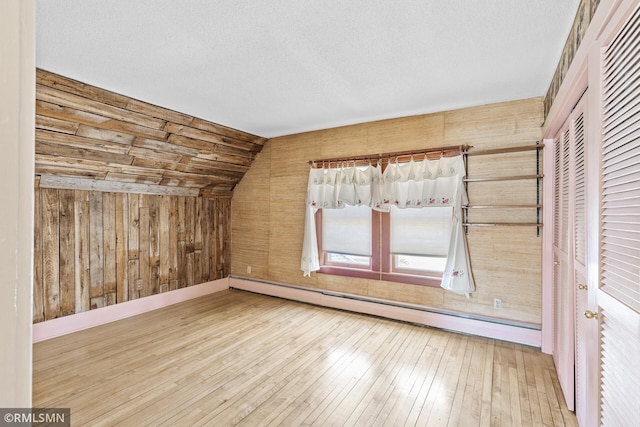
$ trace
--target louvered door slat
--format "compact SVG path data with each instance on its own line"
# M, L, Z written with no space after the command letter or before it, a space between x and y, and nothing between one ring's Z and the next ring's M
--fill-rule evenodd
M612 41L609 46L606 58L605 58L604 63L607 70L613 66L618 65L620 57L629 51L629 45L633 43L637 34L637 33L633 31L634 27L638 26L639 17L634 14L627 23Z
M632 56L633 44L637 42L638 36L626 46L626 50L617 55L605 71L604 76L608 81L611 88L616 90L624 86L629 81L628 77L633 75L638 71L640 60L637 56ZM610 94L606 94L605 101L609 99ZM623 69L625 70L625 74L619 73ZM609 106L609 109L604 111L609 111L613 107ZM623 65L621 61L628 61Z
M585 196L586 192L585 183L585 142L584 115L582 112L575 121L574 127L575 177L575 212L574 235L575 259L579 262L584 265L586 254L586 201Z
M640 136L640 123L634 123L629 126L615 134L610 134L609 143L605 155L614 150L624 146L630 142L636 139Z
M638 6L611 43L605 47L603 62L602 125L601 169L602 187L600 202L601 223L600 248L600 277L598 293L598 303L600 307L601 401L600 424L606 426L636 425L640 419L640 406L637 401L640 394L640 44L640 10Z
M640 395L640 358L636 357L629 358L629 354L637 356L640 352L640 340L637 334L603 309L601 327L602 359L602 425L609 426L616 426L635 425L640 418L640 407L637 400Z
M628 198L624 198L618 199L614 198L610 198L608 202L611 206L609 207L614 208L629 206L633 206L637 208L640 208L640 197L630 197Z
M640 163L636 164L639 160L635 159L630 159L624 163L627 165L615 169L610 169L609 178L610 178L605 186L613 191L617 190L617 193L635 189L635 186L628 187L626 184L635 183L635 175L640 167ZM632 194L628 199L633 199L637 197Z
M637 187L637 183L633 180L627 180L626 184L615 185L617 186L612 186L608 184L603 184L603 189L608 190L603 196L602 200L605 203L612 201L621 201L625 200L630 204L624 205L625 206L634 203L633 201L637 199L638 195L634 192ZM612 209L615 207L607 205L606 209ZM619 208L624 206L622 205L618 205Z
M622 126L625 126L626 121L633 117L633 113L640 103L638 96L640 94L640 90L631 84L627 86L620 88L620 91L625 93L617 100L621 102L607 112L609 119L607 123L603 125L603 130L606 132L610 132L615 133L616 129ZM640 73L636 73L635 79L639 79Z
M607 272L602 279L602 284L605 289L610 283L628 282L631 281L620 274L616 274L615 270ZM621 287L619 286L615 288L610 292L616 292L616 295L624 295L628 297L636 297L640 294L639 292L635 292L629 288ZM627 274L628 277L628 272L621 271L622 274Z
M640 255L636 249L630 246L626 246L622 244L613 244L605 242L602 246L604 252L614 252L620 254L620 260L622 265L625 265L625 263L631 266L631 270L636 270L634 271L630 271L630 279L637 280L637 270L636 265L640 259ZM620 242L621 243L631 243L630 241ZM613 269L619 268L621 267L610 267Z
M559 140L556 140L554 144L554 194L553 215L554 219L553 224L553 241L555 246L559 248L560 242L560 208L561 210L560 201L561 200L560 193L561 169L561 144Z
M569 249L568 245L569 241L569 190L570 192L569 179L570 151L571 137L570 130L568 129L563 133L562 140L562 163L561 186L561 199L560 203L561 209L561 230L560 247L563 252L567 253Z
M627 85L631 77L637 77L637 74L640 69L640 58L636 57L630 57L627 55L619 57L632 61L624 65L625 74L621 74L622 65L612 66L605 74L605 78L607 78L609 82L609 87L613 90L619 90ZM619 108L619 106L611 106L605 111L611 111L612 109ZM607 101L608 97L604 99Z
M637 44L638 33L634 31L634 27L638 26L640 18L634 14L631 19L619 34L613 39L608 48L606 56L604 60L604 74L611 80L612 70L617 69L627 63L629 56L633 55L635 43Z
M626 206L622 206L614 209L610 208L604 211L602 215L606 216L609 221L616 223L627 224L632 227L636 225L640 216L640 215L637 211L637 206L630 206L627 204ZM626 203L631 199L625 199Z
M606 154L603 159L604 171L606 173L612 173L622 169L637 166L640 162L637 155L640 155L640 146L633 147L633 140L613 152ZM629 173L636 171L632 169L626 172Z
M640 312L640 264L637 260L640 255L640 237L637 232L640 222L640 210L637 205L640 194L640 139L638 131L640 126L640 65L638 59L640 55L640 19L637 10L621 33L607 49L605 57L605 74L603 90L603 126L602 201L601 212L603 237L602 264L603 291L615 295L626 305ZM618 280L608 272L624 270L633 280ZM620 245L621 240L607 240L613 229L616 236L624 236L624 245Z

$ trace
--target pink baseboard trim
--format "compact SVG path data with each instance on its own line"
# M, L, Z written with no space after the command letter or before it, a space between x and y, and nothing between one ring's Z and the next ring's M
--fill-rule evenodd
M34 324L32 328L33 342L35 343L104 324L168 306L191 299L228 289L229 285L229 279L225 278L172 291L84 312Z
M541 347L541 331L522 326L499 323L485 320L461 317L447 314L426 311L415 308L383 304L379 302L358 300L306 289L232 277L229 280L229 287L323 306L379 316L392 319L415 323L453 331L529 345L537 347Z

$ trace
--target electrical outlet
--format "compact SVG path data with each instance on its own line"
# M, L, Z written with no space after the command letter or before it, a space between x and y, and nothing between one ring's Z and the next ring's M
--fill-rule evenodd
M248 273L249 275L252 271L252 269L250 265L249 264L246 268L247 275Z
M501 299L495 298L494 299L493 305L494 309L502 309L502 303Z

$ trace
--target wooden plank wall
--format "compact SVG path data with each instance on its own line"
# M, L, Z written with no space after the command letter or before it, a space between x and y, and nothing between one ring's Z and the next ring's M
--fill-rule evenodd
M468 234L471 259L477 290L469 299L437 288L314 273L310 278L304 278L299 266L304 225L305 196L309 170L308 161L312 159L353 156L464 144L470 145L479 150L534 144L540 140L543 117L542 97L464 109L361 124L275 138L268 142L234 192L232 203L232 228L233 238L231 274L293 285L355 294L478 315L539 324L541 320L541 239L533 226L470 228ZM534 180L472 183L469 188L470 201L474 204L536 204L536 188ZM535 174L535 152L469 157L469 172L471 176L482 177ZM471 215L472 222L501 221L535 222L535 209L510 211L474 209ZM503 307L500 311L493 308L493 298L501 298Z
M42 70L36 70L36 159L35 170L43 185L65 188L82 186L111 191L134 188L139 191L172 193L171 189L182 188L193 189L195 194L210 197L231 197L231 192L247 171L256 155L262 148L266 139L108 91Z
M230 202L228 198L211 199L199 197L135 194L62 189L41 188L35 190L34 281L34 323L169 291L225 277L230 268Z
M222 278L230 272L230 199L234 188L248 170L267 139L131 98L39 69L36 73L35 211L34 323Z

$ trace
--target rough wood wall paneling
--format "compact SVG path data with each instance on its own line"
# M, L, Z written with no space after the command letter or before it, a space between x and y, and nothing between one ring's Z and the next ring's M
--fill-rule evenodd
M40 188L35 190L34 277L34 323L148 296L225 277L229 273L230 229L230 201L193 197L158 195L146 195L77 190Z
M256 156L264 146L266 139L114 93L42 70L36 70L36 174L79 181L74 185L66 187L87 190L94 189L86 180L101 181L100 189L109 192L122 191L122 183L137 184L128 190L149 194L174 194L176 187L199 190L202 197L231 197L231 192L247 171ZM52 179L37 182L44 187L51 186Z

